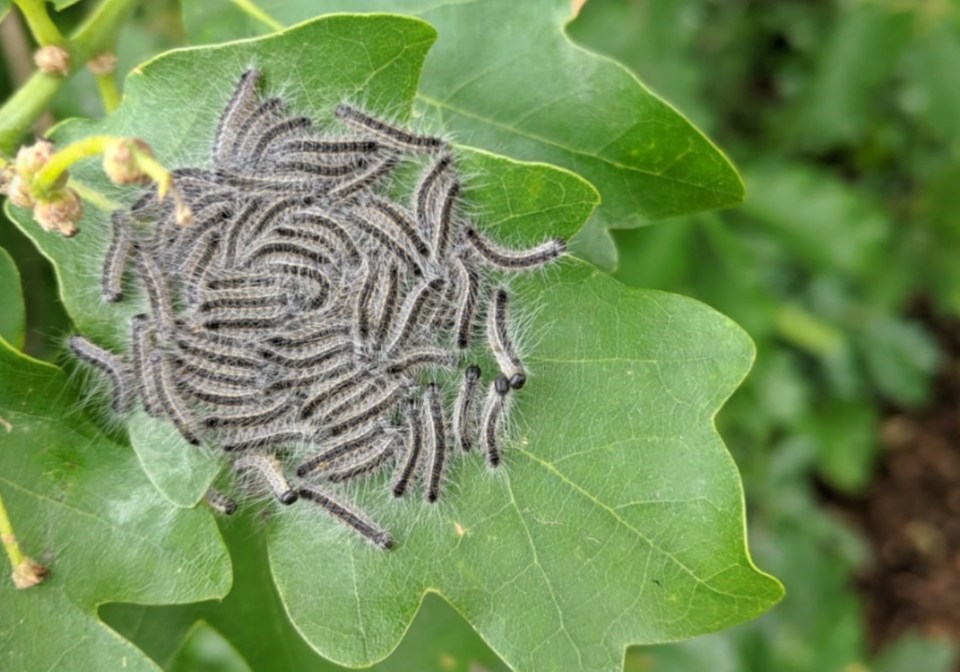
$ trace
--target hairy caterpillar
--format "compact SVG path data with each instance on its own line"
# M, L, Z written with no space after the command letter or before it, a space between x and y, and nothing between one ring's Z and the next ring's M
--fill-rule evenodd
M101 287L106 302L123 299L120 283L127 270L146 295L145 311L131 322L129 355L115 355L76 335L71 349L114 381L116 412L124 413L137 393L150 414L167 419L188 442L221 450L234 471L262 483L282 505L310 501L380 549L394 546L392 535L334 493L340 483L370 478L391 466L390 493L400 498L421 478L428 503L440 500L451 444L466 452L479 442L491 467L501 463L503 421L510 395L523 386L527 375L510 337L507 289L499 283L504 273L526 271L554 261L567 249L564 240L550 240L530 250L511 250L484 236L462 208L469 195L449 144L440 137L418 134L346 104L332 111L338 127L321 127L316 119L288 114L281 98L260 99L260 72L251 70L242 75L217 124L209 168L183 167L172 172L187 205L197 214L193 229L176 225L172 208L148 194L113 215L113 237L104 259ZM460 376L443 375L463 366L482 306L486 304L486 338L475 345L489 350L500 369L477 413L480 367L471 363ZM393 172L404 163L420 173L407 194L398 195ZM206 501L225 514L237 507L231 498L211 489Z

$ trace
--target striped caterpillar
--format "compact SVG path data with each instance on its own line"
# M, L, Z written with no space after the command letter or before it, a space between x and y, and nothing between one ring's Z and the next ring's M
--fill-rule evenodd
M418 134L345 104L332 111L335 127L319 130L308 117L290 115L279 98L260 98L260 72L251 69L242 75L218 122L209 168L184 167L173 171L175 183L196 216L193 226L177 226L172 209L149 194L112 215L112 240L105 254L101 287L106 302L129 300L120 285L126 275L148 300L131 323L128 353L116 356L78 335L70 342L76 355L112 379L117 413L139 403L150 415L168 420L186 441L221 450L235 472L284 505L312 503L379 549L394 546L390 533L336 491L341 485L389 471L391 495L399 498L420 487L427 503L440 501L453 447L463 454L478 445L491 468L500 466L507 401L526 383L527 373L513 341L504 275L543 267L565 254L564 240L549 240L529 250L512 250L482 234L463 209L464 185L452 147L441 137ZM485 343L499 370L488 376L489 391L482 400L483 372L471 358L473 344ZM396 198L395 173L403 164L421 171L408 196ZM206 500L222 514L236 509L233 497L211 490Z

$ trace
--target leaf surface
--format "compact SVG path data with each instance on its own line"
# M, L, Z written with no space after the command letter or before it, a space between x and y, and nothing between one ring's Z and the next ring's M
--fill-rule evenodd
M26 316L19 271L13 259L5 249L0 248L0 304L2 308L0 312L0 337L18 349L22 347L25 336Z
M673 295L628 290L596 271L572 262L565 270L516 283L528 308L540 307L531 330L543 339L528 359L533 376L514 410L515 429L503 469L490 474L478 458L461 460L453 469L456 492L436 511L426 511L420 502L387 503L384 484L363 492L365 508L404 541L386 563L377 550L343 541L343 531L320 516L285 516L270 533L270 555L277 583L292 619L325 656L351 666L370 664L394 648L425 590L437 591L457 607L513 669L620 669L625 644L669 641L715 630L760 614L781 596L780 585L751 566L743 546L742 496L736 471L712 425L712 415L741 380L752 360L752 346L738 327L699 303Z
M127 80L125 101L118 113L103 121L73 121L59 126L53 139L61 146L88 135L103 134L140 137L148 142L166 166L207 165L217 120L241 73L255 63L271 81L297 83L286 90L292 108L318 109L329 119L336 104L345 94L362 91L373 99L411 101L424 55L436 35L432 28L417 20L339 16L272 39L237 45L229 49L182 50L138 68ZM7 205L9 215L55 265L63 303L79 331L105 348L120 352L127 350L130 317L145 310L145 297L133 292L122 302L108 305L100 298L99 285L103 256L110 240L109 212L134 200L135 192L111 185L94 159L74 165L71 183L86 200L80 235L71 239L45 234L26 211ZM143 414L135 414L129 422L131 441L151 481L174 503L190 507L201 498L218 471L214 460ZM336 63L338 67L315 67L317 63Z
M262 522L246 514L222 522L221 528L233 559L235 582L230 594L223 601L210 601L189 605L148 607L126 604L106 604L99 610L104 620L166 668L178 653L179 643L187 637L197 621L207 623L230 642L253 670L270 670L274 672L340 672L346 669L320 657L301 637L284 614L284 606L273 583ZM470 672L478 666L491 672L508 669L453 609L436 595L428 595L399 647L386 659L372 667L377 672Z
M262 34L312 17L322 12L390 11L416 15L436 26L440 37L426 60L416 107L432 125L452 131L460 142L528 160L543 161L568 168L588 179L601 192L602 202L576 250L605 269L615 266L615 250L603 229L632 227L673 215L735 205L743 199L743 183L726 157L687 119L651 91L622 65L576 46L563 31L571 16L570 1L522 2L511 0L476 0L469 2L434 2L430 0L266 0L254 3L186 0L182 5L189 38L198 43Z
M79 410L79 402L60 369L22 357L0 339L0 445L0 491L23 551L52 570L46 581L30 589L18 591L11 585L5 556L0 591L0 668L12 670L157 670L139 650L100 623L95 612L98 604L110 600L170 603L210 599L227 593L231 579L229 558L207 510L173 510L147 480L130 450L111 439Z
M389 655L410 625L426 593L437 592L449 601L513 669L620 669L626 644L673 640L719 629L762 613L781 596L780 584L754 567L745 548L742 492L736 469L713 426L713 416L751 367L753 344L735 324L702 304L675 295L629 290L578 260L568 259L551 269L512 280L516 304L530 335L525 353L531 376L511 414L504 468L490 472L477 454L452 459L447 496L434 508L418 500L391 501L382 478L368 481L354 494L366 512L392 531L400 546L389 553L378 551L305 502L272 517L266 533L271 573L292 624L321 655L348 666L369 665ZM240 72L255 62L272 89L282 90L293 108L326 120L337 101L357 97L382 110L410 110L423 57L435 34L425 23L399 17L342 15L317 20L265 39L170 53L146 65L128 81L127 98L119 113L103 123L65 125L59 140L105 132L141 135L169 165L205 165L218 113ZM542 164L525 164L462 148L457 156L471 176L465 196L490 234L518 246L577 232L598 202L596 190L574 174ZM43 236L22 212L14 211L26 230L59 266L65 301L81 328L106 345L122 342L127 317L137 306L103 307L93 287L105 239L107 208L92 208L80 237L70 242ZM74 172L90 198L117 201L130 198L112 191L92 166Z

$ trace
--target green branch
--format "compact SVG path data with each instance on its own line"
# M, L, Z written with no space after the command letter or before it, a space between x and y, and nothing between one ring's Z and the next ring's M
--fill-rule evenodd
M42 46L54 45L63 46L66 41L48 14L44 0L14 0L15 4L19 7L36 41Z
M107 74L95 75L98 88L106 114L110 114L116 110L119 106L121 97L115 74L111 72Z
M0 109L0 153L12 155L17 145L23 136L48 107L65 82L65 78L44 73L38 71L29 78Z
M6 551L12 567L15 568L23 561L23 554L16 540L2 497L0 497L0 539Z
M48 197L51 191L58 189L57 185L62 183L61 177L76 161L103 153L109 144L116 142L117 138L110 136L89 136L73 143L55 153L39 172L33 177L31 186L36 198L41 199Z
M49 75L36 71L30 78L0 109L0 153L11 155L23 136L46 109L68 78ZM71 74L81 67L88 59L109 48L115 41L116 33L122 21L136 0L103 0L70 38L69 45L73 58Z

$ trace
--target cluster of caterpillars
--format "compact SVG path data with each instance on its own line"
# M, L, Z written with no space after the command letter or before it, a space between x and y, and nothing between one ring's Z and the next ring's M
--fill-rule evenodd
M259 71L244 72L219 121L210 167L174 170L175 184L195 217L191 226L180 226L173 204L147 192L129 209L115 211L102 276L102 297L111 302L123 299L125 273L133 277L145 296L148 310L132 318L129 350L122 358L77 335L69 341L74 354L108 374L114 385L113 408L122 414L138 403L152 416L169 420L187 442L218 448L231 457L240 491L269 491L282 504L311 501L382 549L393 545L392 535L333 491L337 485L392 468L391 494L401 497L422 480L426 501L435 503L441 495L445 465L451 450L469 452L478 443L492 468L500 464L503 417L512 391L523 387L527 376L511 340L508 291L497 281L498 271L523 271L543 266L565 253L565 241L556 239L522 252L506 248L477 231L460 204L462 184L450 146L440 138L415 134L345 104L336 108L340 132L318 132L308 117L288 115L282 99L259 96ZM420 176L406 204L386 194L401 163L416 165ZM499 369L484 395L481 368L465 361L479 341L485 341ZM207 502L225 514L237 509L232 498L211 489Z

